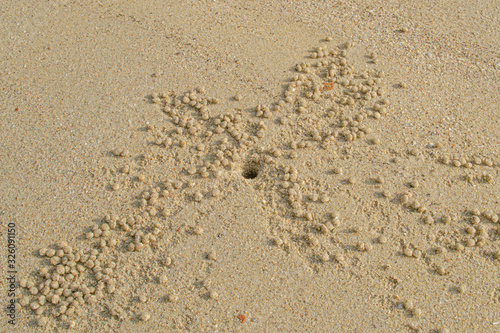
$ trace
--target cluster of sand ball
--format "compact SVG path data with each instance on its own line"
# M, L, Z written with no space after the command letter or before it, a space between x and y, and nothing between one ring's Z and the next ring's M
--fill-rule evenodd
M48 259L50 265L39 269L37 280L25 278L20 281L20 286L29 290L29 295L22 296L18 303L22 306L29 307L37 316L37 321L40 326L45 326L49 320L48 316L59 318L62 322L67 322L70 328L74 327L77 323L71 319L77 316L82 307L94 304L103 299L105 294L115 292L116 282L113 276L114 263L105 259L103 249L106 245L86 251L75 250L65 242L60 242L53 248L43 248L39 250L40 256ZM109 227L105 228L104 224L100 229L95 229L95 234L99 230L102 235L104 244L109 234ZM113 247L113 241L108 245Z
M463 176L464 180L470 183L476 182L483 183L492 183L494 178L492 174L486 172L478 173L474 167L482 166L493 167L495 166L492 159L488 157L473 156L466 158L468 157L461 156L453 158L447 155L443 155L439 160L443 164L459 168L463 168L473 171Z
M198 88L178 97L171 93L153 94L153 102L161 105L163 112L169 117L170 123L162 128L151 128L155 138L154 143L160 147L169 149L175 146L190 151L192 155L186 163L188 163L185 172L191 176L200 176L201 178L218 177L223 169L231 170L240 162L242 157L262 136L262 124L251 123L242 120L242 113L231 114L210 115L209 104L219 104L219 99L203 97L204 88Z
M76 318L83 309L115 295L120 286L115 275L116 258L132 252L150 253L162 259L163 267L172 265L172 257L162 257L161 243L181 233L200 235L205 231L199 226L180 228L172 221L185 203L219 199L225 191L213 186L213 180L234 171L249 180L262 197L262 209L269 212L269 236L278 248L299 253L304 259L316 264L348 266L358 254L372 251L393 241L393 236L377 231L376 235L365 233L361 226L350 227L335 206L335 198L343 193L348 199L342 203L347 204L353 200L352 188L359 185L359 175L346 175L341 166L328 167L323 180L307 176L307 168L314 168L310 161L297 162L314 149L331 149L332 160L339 159L340 148L331 146L339 144L349 147L352 141L364 138L372 132L370 124L386 115L389 101L385 96L383 81L384 73L375 69L359 71L350 64L348 55L351 43L329 49L320 47L311 54L310 60L296 65L297 74L290 81L284 93L270 106L258 104L251 115L238 111L215 115L213 105L221 103L218 98L207 97L203 88L198 88L179 95L172 92L154 93L150 99L165 115L165 123L148 125L150 152L137 159L125 150L114 151L120 172L109 184L113 191L140 191L131 214L107 214L99 224L83 234L86 240L77 248L62 242L39 253L47 262L32 278L20 281L26 292L19 303L33 311L40 326L55 325L58 321L74 328ZM440 216L431 210L423 197L419 200L412 191L421 186L416 179L411 182L409 188L394 194L383 189L387 182L381 174L374 179L374 189L382 192L387 207L399 207L415 215L414 222L425 226L439 224L443 226L460 223L461 229L447 229L433 235L433 250L436 257L446 251L464 251L468 248L480 248L489 244L490 258L500 261L500 251L492 242L499 232L488 224L498 225L498 212L482 209L464 210L460 220L456 212ZM493 169L499 167L489 157L453 158L444 156L440 159L442 163L472 170L482 167ZM399 250L405 257L422 259L430 249L412 242L402 242ZM268 130L278 120L280 132L265 145L259 145L263 138L273 135ZM426 264L444 276L449 272L434 260L425 260ZM117 307L109 312L116 318L124 320L130 317L124 309ZM409 301L403 306L415 316L421 316L423 311ZM165 160L173 161L179 169L165 171L158 166ZM495 182L492 171L470 180L480 177L486 183ZM155 277L158 284L165 284L169 279L164 272ZM371 53L366 57L368 65L375 65L377 57ZM147 321L152 315L141 312L137 317ZM179 296L171 294L165 299L174 303ZM217 291L211 290L209 299L218 299ZM215 261L215 252L210 252L207 259ZM283 136L289 140L284 144L280 141ZM238 94L233 100L242 100ZM380 142L375 137L371 143Z
M363 137L371 132L371 128L366 125L366 119L379 119L387 113L388 99L384 97L384 89L382 85L383 72L374 70L359 72L354 69L347 59L347 50L338 48L328 51L319 46L318 52L313 53L313 58L322 58L316 62L297 64L296 69L300 74L294 76L292 81L288 86L284 94L284 98L277 103L276 111L286 110L290 114L280 118L281 125L296 126L297 122L301 125L295 133L301 137L305 136L313 141L326 145L340 136L347 141L352 141ZM298 144L292 142L292 148Z

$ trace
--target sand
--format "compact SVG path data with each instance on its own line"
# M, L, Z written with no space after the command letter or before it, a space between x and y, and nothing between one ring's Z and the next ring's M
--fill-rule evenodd
M494 1L364 1L215 1L117 1L16 1L1 6L1 155L0 210L3 251L1 299L5 309L0 332L496 332L500 329L500 117L498 95L500 88L500 6Z

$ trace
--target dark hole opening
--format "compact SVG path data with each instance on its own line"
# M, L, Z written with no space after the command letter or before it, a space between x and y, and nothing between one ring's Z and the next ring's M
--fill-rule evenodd
M242 176L246 179L255 179L258 175L259 169L258 171L258 166L256 163L247 164L242 174Z

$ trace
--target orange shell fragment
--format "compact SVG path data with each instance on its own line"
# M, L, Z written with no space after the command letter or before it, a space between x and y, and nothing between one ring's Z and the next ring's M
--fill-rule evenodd
M333 82L323 82L323 87L319 90L322 91L327 91L333 89L335 83Z

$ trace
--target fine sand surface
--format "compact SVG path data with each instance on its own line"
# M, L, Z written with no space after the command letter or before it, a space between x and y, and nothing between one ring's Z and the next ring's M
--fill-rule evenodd
M0 211L2 247L2 307L17 298L15 326L3 312L0 332L500 332L500 4L497 0L417 1L233 1L213 0L169 1L19 1L4 1L0 6L0 137ZM8 239L15 243L15 297L8 297ZM15 223L15 237L7 229Z

